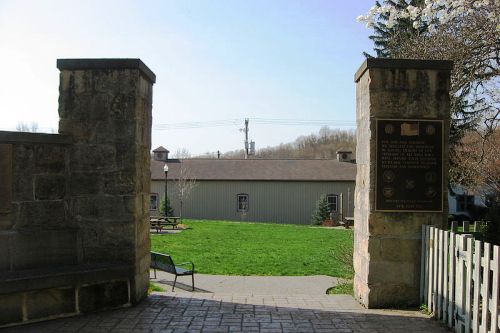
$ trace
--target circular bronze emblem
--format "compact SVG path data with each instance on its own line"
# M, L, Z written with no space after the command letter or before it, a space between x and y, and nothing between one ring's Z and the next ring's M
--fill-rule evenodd
M425 131L427 135L434 135L436 130L435 129L434 125L427 125Z
M405 179L405 188L409 190L410 190L414 189L416 184L415 181L416 180L410 179Z
M426 197L430 198L434 198L437 194L437 193L434 187L429 187L427 188L425 193Z
M391 186L387 186L383 188L383 191L382 191L385 198L389 198L393 196L394 194L394 188Z
M395 175L393 171L391 170L387 170L383 172L383 178L384 182L385 182L389 183L394 181L395 177Z

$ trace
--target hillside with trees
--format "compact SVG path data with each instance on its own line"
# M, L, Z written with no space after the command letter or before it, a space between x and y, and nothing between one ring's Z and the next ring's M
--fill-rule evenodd
M324 158L336 158L336 151L340 149L352 150L354 153L356 146L356 135L354 130L350 130L332 129L325 126L320 129L318 133L313 133L309 135L300 136L294 141L289 143L285 143L275 146L257 149L255 155L250 158L270 159L285 158L301 158L305 159ZM226 152L221 154L220 158L244 158L244 149ZM217 153L208 153L197 157L208 158L217 158Z

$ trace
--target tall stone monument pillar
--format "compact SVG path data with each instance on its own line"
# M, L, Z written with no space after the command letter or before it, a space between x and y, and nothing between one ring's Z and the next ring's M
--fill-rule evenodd
M77 222L79 227L78 239L81 243L78 260L80 264L87 265L121 263L131 267L129 274L129 300L134 303L146 296L149 280L150 241L149 236L150 160L152 109L152 86L155 81L155 74L138 59L58 59L57 66L60 70L59 133L72 135L73 143L67 165L71 173L69 188L69 219Z
M419 303L419 290L421 247L421 225L445 226L448 213L447 192L449 113L449 85L452 62L397 59L372 59L365 61L355 75L357 114L357 149L356 153L357 173L355 194L354 261L355 270L354 285L355 297L368 308L414 305Z

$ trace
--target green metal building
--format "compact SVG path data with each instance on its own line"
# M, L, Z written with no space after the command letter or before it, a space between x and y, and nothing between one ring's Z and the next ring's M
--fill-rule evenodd
M310 224L313 211L317 201L323 194L327 196L334 219L340 219L353 216L354 206L354 191L356 172L356 165L351 161L349 152L339 152L337 160L325 159L165 159L165 150L157 149L155 155L163 155L151 161L151 215L159 215L159 202L164 199L165 187L165 162L168 167L167 178L167 190L175 215L179 215L180 210L179 186L196 180L194 187L183 201L183 218L301 224Z

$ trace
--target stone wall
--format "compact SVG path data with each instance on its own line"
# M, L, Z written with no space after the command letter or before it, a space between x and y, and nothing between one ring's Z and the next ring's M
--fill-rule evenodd
M139 59L68 59L57 61L60 71L59 134L0 132L0 254L0 326L29 322L136 303L146 296L149 282L149 212L150 178L149 157L151 134L152 85L155 81L154 75Z
M452 62L444 61L426 61L397 59L368 59L356 73L357 91L357 147L356 151L357 171L355 194L355 241L354 258L355 274L354 281L355 297L367 307L393 307L419 304L421 228L422 224L444 226L447 218L447 186L449 114L449 80ZM417 119L440 120L444 121L443 192L443 212L381 212L375 210L376 146L376 118L391 119Z

